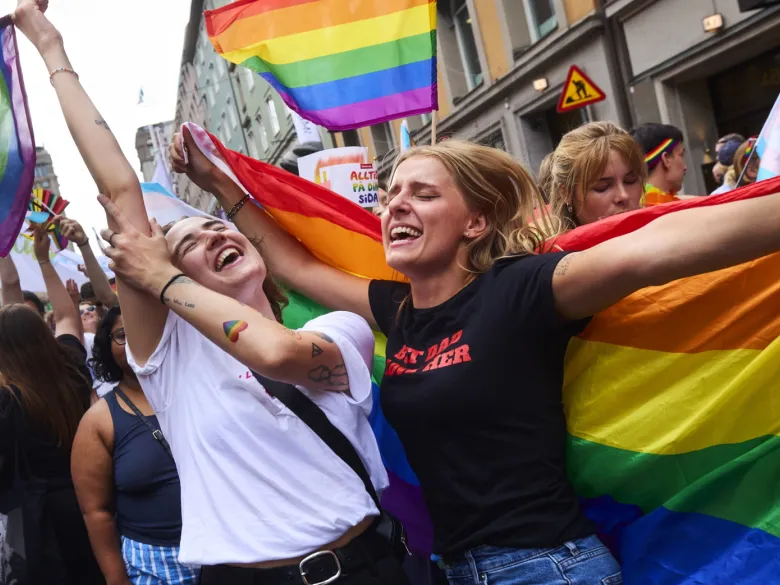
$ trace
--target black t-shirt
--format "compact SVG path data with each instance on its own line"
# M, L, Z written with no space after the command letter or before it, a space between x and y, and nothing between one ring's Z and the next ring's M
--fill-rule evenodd
M563 361L569 338L582 330L588 321L566 322L555 312L551 275L564 253L503 259L449 300L431 309L413 309L409 284L386 281L371 281L369 291L371 310L379 326L387 336L387 365L382 383L382 410L400 438L412 467L418 477L434 524L434 552L451 555L482 545L521 548L551 547L594 532L579 508L576 495L566 475L565 457L566 429L562 401Z
M22 433L25 452L31 471L35 477L49 480L70 479L70 446L61 447L50 433L38 428L28 418L21 407L19 400L12 397L10 391L19 392L15 389L0 389L0 454L9 464L4 466L4 479L8 481L8 474L14 469L12 464L15 445L15 433ZM78 387L83 402L84 412L89 408L91 392L91 377L85 363L87 353L80 341L72 335L61 335L57 339L66 356L82 374L83 378L73 378ZM12 420L16 421L14 425L10 424Z

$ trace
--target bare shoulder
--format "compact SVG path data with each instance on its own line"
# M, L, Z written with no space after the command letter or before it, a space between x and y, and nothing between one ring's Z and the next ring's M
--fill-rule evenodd
M107 402L105 398L99 398L88 410L82 418L79 427L79 432L84 432L92 436L97 436L109 450L113 450L114 434L114 428L112 416Z

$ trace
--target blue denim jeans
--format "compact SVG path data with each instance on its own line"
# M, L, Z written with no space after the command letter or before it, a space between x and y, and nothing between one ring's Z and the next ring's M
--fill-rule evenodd
M595 535L567 542L557 548L543 549L513 549L483 546L465 553L463 560L445 567L450 585L621 585L623 581L620 566L608 550Z

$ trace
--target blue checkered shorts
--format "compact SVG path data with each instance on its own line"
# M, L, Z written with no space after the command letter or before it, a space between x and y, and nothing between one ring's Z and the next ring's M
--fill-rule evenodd
M134 541L122 536L122 553L129 579L133 585L197 585L198 581L199 569L194 567L184 565L178 562L179 547L155 546Z

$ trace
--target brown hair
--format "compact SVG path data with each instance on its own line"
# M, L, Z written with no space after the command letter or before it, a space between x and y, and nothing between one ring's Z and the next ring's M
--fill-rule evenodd
M82 375L68 349L57 342L43 319L27 306L16 304L0 308L0 369L3 387L0 391L10 392L9 386L13 385L19 389L22 406L28 418L38 427L58 441L58 445L70 451L79 422L89 406L89 396L84 394L84 388L78 386L81 381L88 389L92 384Z
M391 175L393 177L399 165L410 157L423 156L435 158L445 166L464 197L468 207L484 215L487 227L483 234L467 243L468 263L464 268L473 274L485 273L498 259L515 254L535 254L543 246L547 238L556 235L542 196L532 176L524 167L505 152L494 148L458 140L448 140L431 146L417 146L406 151L396 159Z
M552 156L549 190L552 214L568 229L578 226L573 206L577 195L584 197L600 178L609 161L610 152L614 150L622 155L628 165L644 186L647 178L647 171L642 150L638 143L624 130L609 122L592 122L579 127L564 135Z
M267 270L266 277L263 282L262 289L268 300L275 318L279 323L283 323L282 314L283 309L289 304L289 300L268 269ZM174 225L181 221L191 216L184 216L179 219L168 223L162 227L163 232L166 236ZM258 250L262 254L260 250L264 245L263 240L254 238L249 240Z

